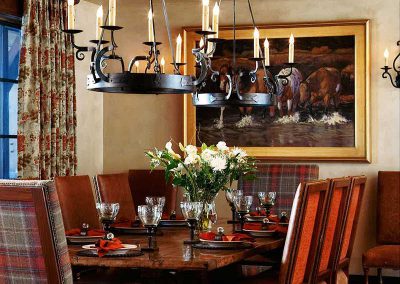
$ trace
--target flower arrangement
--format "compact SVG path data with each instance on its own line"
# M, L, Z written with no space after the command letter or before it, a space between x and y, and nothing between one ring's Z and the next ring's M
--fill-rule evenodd
M254 158L248 156L246 152L240 148L234 147L230 149L225 142L220 141L216 146L203 144L199 150L196 146L188 145L185 147L179 142L179 147L183 154L183 157L173 150L171 142L166 143L165 149L161 150L148 151L146 154L151 160L150 165L151 169L161 166L165 169L166 181L172 179L172 183L176 186L183 187L191 201L211 202L220 190L225 190L227 184L231 185L234 180L238 180L241 175L248 179L254 178L256 169Z

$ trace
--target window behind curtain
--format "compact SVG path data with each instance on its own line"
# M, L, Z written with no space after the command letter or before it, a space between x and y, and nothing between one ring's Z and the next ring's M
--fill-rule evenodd
M3 22L0 22L0 178L17 178L17 125L18 117L17 110L18 88L18 70L21 40L21 31L19 27L13 26Z

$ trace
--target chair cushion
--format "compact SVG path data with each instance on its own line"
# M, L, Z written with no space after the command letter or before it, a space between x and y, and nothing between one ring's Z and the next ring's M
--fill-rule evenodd
M363 254L363 266L370 267L387 268L396 269L400 269L400 245L381 245L383 246L378 246L370 249Z

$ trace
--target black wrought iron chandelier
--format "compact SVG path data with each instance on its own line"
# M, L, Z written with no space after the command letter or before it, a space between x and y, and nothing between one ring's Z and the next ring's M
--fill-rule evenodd
M288 84L288 77L292 74L294 54L294 40L292 35L289 46L289 62L285 64L289 71L284 74L276 75L272 74L269 62L269 48L267 39L264 48L266 54L261 50L259 33L255 23L250 0L247 1L254 28L254 57L248 59L255 62L255 69L246 74L236 69L236 0L233 1L233 30L234 34L233 47L233 69L232 74L225 74L229 82L227 90L219 93L202 93L202 89L206 86L206 79L209 73L212 81L216 82L221 75L218 71L212 70L212 59L218 43L224 42L218 37L220 0L215 4L212 17L212 28L209 24L210 13L209 0L202 0L203 11L202 16L202 30L196 31L201 37L201 43L199 47L192 50L199 71L197 77L188 75L181 75L180 68L187 63L182 62L182 38L178 36L175 50L172 41L168 16L165 0L161 0L165 24L167 29L169 45L171 51L174 69L173 74L165 74L165 58L160 59L160 52L158 47L161 43L156 40L156 32L154 20L153 0L149 0L148 26L149 34L149 40L142 43L149 47L148 55L139 55L131 59L126 70L124 59L117 54L117 45L113 34L124 27L116 25L116 0L109 0L108 11L104 20L102 6L98 9L97 18L97 32L96 39L89 41L94 45L88 46L79 46L75 43L74 35L83 31L75 28L74 2L80 1L68 0L68 28L62 31L71 36L71 41L75 51L76 60L84 60L85 52L90 53L90 73L87 78L87 89L99 92L141 94L193 94L193 105L198 106L220 107L229 105L252 106L267 106L272 104L271 97L275 93L279 84L284 86ZM257 79L257 72L261 64L264 73L263 80L268 92L262 93L240 93L239 84L244 76L250 77L251 83L255 83ZM118 61L121 67L121 71L116 73L104 73L108 60ZM145 63L145 71L140 73L138 67L141 61ZM110 32L110 40L104 40L105 31Z
M400 53L396 56L393 62L393 69L396 73L396 76L394 80L390 72L391 68L388 66L389 58L389 53L387 49L384 51L385 65L383 68L380 68L385 71L382 73L382 77L385 78L389 78L392 84L395 88L400 88L400 65L396 65L400 57ZM400 46L400 41L397 41L397 46Z

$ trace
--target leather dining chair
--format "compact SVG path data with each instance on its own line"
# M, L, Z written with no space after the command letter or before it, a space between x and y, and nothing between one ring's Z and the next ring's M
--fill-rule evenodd
M370 249L363 254L363 265L365 277L365 283L368 283L368 274L370 268L378 268L378 276L381 284L382 282L382 268L389 269L400 269L400 171L380 171L378 174L378 187L377 210L377 246Z
M131 191L134 203L138 205L145 204L145 196L165 196L166 200L164 211L165 213L170 214L171 212L176 210L176 203L177 191L171 182L166 183L165 178L165 170L138 170L129 170L129 179ZM181 212L175 212L179 214Z
M89 175L83 175L81 176L77 176L55 177L55 186L59 197L65 229L66 230L77 228L81 228L82 223L86 223L89 224L90 228L97 229L101 228L95 204L95 197L92 188Z
M0 278L0 283L72 283L73 279L61 211L57 194L52 181L44 181L0 180Z
M116 219L117 222L124 222L128 221L131 222L135 221L136 214L135 205L133 201L130 188L129 183L128 173L120 173L116 174L107 174L97 175L95 178L95 185L97 200L103 202L116 203L120 203L120 209Z

